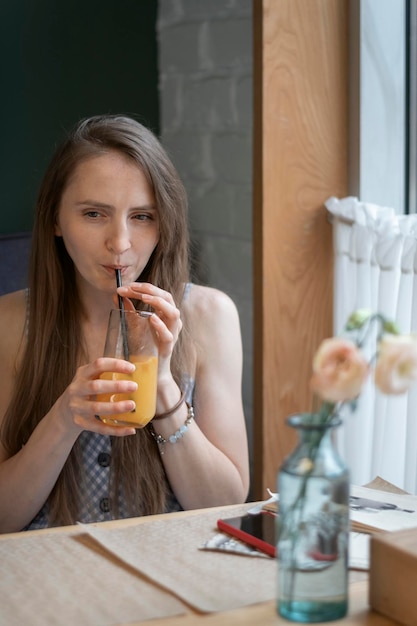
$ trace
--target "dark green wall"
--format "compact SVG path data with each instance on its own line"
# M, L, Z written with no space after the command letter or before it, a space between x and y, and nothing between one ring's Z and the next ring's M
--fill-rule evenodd
M31 230L33 209L41 177L56 145L62 137L64 130L83 117L99 113L132 113L155 131L159 131L156 26L157 0L2 0L0 8L0 77L1 81L0 200L0 234Z

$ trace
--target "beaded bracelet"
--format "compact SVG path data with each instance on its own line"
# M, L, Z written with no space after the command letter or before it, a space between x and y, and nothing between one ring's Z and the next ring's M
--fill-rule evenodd
M154 415L153 420L157 420L162 419L171 415L178 410L185 400L185 392L183 391L182 390L181 395L179 401L170 409L167 411L163 413Z
M155 433L151 422L150 425L150 432L152 436L158 444L160 450L160 454L163 455L165 446L168 442L174 444L178 441L184 436L188 429L188 427L194 417L194 410L192 405L186 403L188 411L186 419L183 425L176 431L166 439L162 435Z

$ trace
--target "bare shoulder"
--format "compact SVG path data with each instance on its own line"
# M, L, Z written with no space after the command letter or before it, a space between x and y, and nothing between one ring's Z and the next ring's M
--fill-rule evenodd
M14 326L24 326L26 318L26 297L24 289L0 296L0 314L2 321L6 321Z
M22 342L24 336L26 317L26 299L24 290L0 296L0 356L4 363L11 362L15 363L16 357Z
M215 288L192 284L187 297L184 302L184 311L186 322L200 356L200 360L210 359L209 355L220 350L238 350L241 343L241 335L240 322L237 308L231 297L225 293Z
M212 287L191 284L189 292L184 302L184 309L187 315L193 323L209 323L214 320L218 316L232 320L238 321L238 314L236 306L231 297L224 292Z
M22 357L25 337L26 305L25 291L18 291L0 297L0 373L2 384L0 387L0 422L1 424L12 394L21 357ZM3 451L0 445L0 454Z

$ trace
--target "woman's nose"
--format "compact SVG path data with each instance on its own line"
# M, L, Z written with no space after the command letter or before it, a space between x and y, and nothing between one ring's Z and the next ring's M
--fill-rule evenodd
M112 252L119 255L126 251L131 247L130 236L129 230L125 224L120 224L116 225L113 225L109 233L107 240L107 248Z

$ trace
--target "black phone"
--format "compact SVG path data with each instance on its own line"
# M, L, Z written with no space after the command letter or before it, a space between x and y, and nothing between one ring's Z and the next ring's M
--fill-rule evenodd
M277 529L277 521L278 515L269 511L262 511L255 514L247 514L242 516L220 519L217 522L218 529L258 549L272 557L276 557Z

